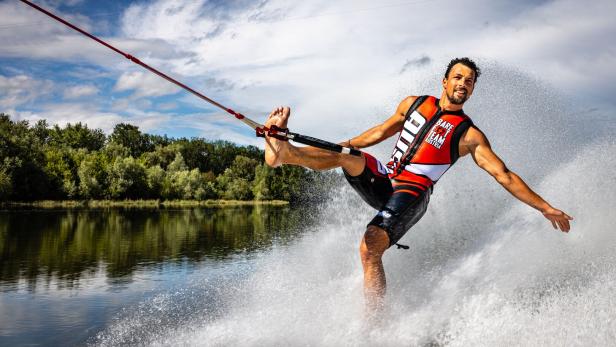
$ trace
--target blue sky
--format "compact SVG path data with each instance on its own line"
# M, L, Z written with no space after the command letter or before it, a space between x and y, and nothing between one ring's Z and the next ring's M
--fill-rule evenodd
M548 86L575 108L573 113L592 110L593 117L612 118L616 55L616 24L612 19L616 4L610 0L589 1L583 6L572 0L538 1L479 1L457 2L444 0L384 1L294 1L270 0L248 1L130 1L49 0L36 2L222 103L262 123L271 107L288 104L294 109L291 130L333 140L343 140L387 117L405 95L425 93L440 94L439 79L446 63L454 56L471 56L487 69L514 69ZM108 132L120 121L137 125L145 132L181 137L197 136L260 145L251 130L227 115L127 61L122 57L66 28L16 0L3 0L0 4L0 110L15 118L33 121L43 118L54 124L81 122Z

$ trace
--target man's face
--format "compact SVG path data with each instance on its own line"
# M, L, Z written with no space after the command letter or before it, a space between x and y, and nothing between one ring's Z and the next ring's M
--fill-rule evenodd
M452 104L461 105L470 97L474 89L475 81L475 74L473 70L462 64L458 63L452 67L448 76L449 77L443 79L443 85L447 97Z

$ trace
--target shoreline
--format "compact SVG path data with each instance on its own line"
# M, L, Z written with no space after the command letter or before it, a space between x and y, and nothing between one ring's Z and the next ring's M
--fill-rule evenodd
M158 200L40 200L42 201L22 202L14 201L0 202L0 208L60 208L95 208L118 207L152 208L183 207L226 207L249 206L260 206L264 205L271 206L285 206L289 205L289 201L279 200L267 200L263 201L251 200L246 201L238 200L168 200L164 201Z

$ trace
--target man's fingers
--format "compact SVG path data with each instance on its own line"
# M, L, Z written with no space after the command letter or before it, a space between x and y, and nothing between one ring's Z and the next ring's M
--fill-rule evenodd
M563 215L569 220L573 220L573 217L570 216L566 214Z
M567 232L570 230L570 224L568 219L565 219L563 222L563 223L565 227Z
M271 111L271 112L268 118L271 118L276 116L280 114L281 113L283 108L280 106L275 108Z
M551 220L550 220L552 224L554 229L557 229L557 226L555 221Z
M272 117L276 116L280 111L280 107L275 107L277 108L274 108L271 112L269 117L271 118Z
M562 218L557 221L559 223L560 229L564 232L569 232L570 228L570 226L569 222L566 218Z

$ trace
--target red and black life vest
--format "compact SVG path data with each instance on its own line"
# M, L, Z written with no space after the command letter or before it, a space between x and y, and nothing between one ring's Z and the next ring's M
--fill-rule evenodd
M458 147L461 136L472 124L471 119L461 111L442 111L439 106L439 99L432 96L421 96L416 99L407 112L406 119L395 146L390 160L387 165L390 179L416 183L425 189L432 186L459 158Z

